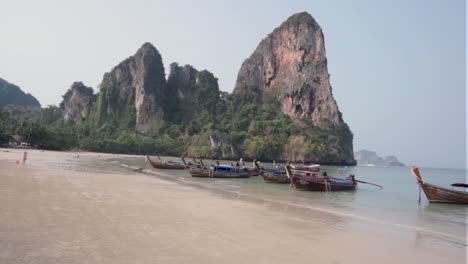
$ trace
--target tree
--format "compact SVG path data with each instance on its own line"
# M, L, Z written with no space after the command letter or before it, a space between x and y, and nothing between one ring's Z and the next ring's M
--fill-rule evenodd
M11 134L7 133L1 133L0 131L0 146L7 144L9 143L7 142L9 142L11 138Z

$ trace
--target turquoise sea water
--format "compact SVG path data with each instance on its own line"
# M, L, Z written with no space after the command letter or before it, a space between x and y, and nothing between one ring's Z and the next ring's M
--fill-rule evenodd
M464 243L466 238L467 210L468 206L444 204L429 204L423 192L421 204L418 203L418 187L408 167L350 167L347 174L351 173L356 175L356 179L371 182L384 186L383 190L367 184L358 184L356 191L346 192L315 192L299 191L291 189L288 184L265 183L260 176L246 179L226 179L192 178L187 170L162 170L150 169L142 158L120 158L112 161L134 167L145 167L148 171L168 179L217 190L266 201L279 203L285 205L297 206L313 210L359 219L364 221L382 224L382 226L395 227L413 230L420 230L433 235L455 240ZM460 169L449 169L419 168L424 181L451 188L450 184L456 182L465 182L467 171ZM333 174L339 174L339 167L322 166ZM209 160L204 164L211 164ZM263 164L267 167L272 164Z

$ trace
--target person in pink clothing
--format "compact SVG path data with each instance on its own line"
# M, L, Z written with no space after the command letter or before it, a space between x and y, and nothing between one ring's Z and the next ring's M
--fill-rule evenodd
M24 151L22 158L22 162L24 165L27 159L27 151Z

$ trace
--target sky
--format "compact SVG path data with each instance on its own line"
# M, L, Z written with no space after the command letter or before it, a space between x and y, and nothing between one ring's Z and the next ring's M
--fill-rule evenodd
M221 90L230 92L234 87L238 71L243 61L251 55L258 43L292 14L305 11L311 14L321 26L324 33L333 94L346 121L354 134L354 150L366 149L376 151L380 156L395 155L408 165L453 168L467 167L466 150L467 132L466 83L466 3L461 0L358 0L250 1L246 0L228 1L147 1L143 0L123 1L58 1L44 0L40 1L0 0L2 11L0 18L0 77L19 86L36 97L43 106L60 104L61 97L74 81L83 81L85 85L97 88L104 73L135 52L145 42L152 42L162 55L167 75L169 63L190 64L199 70L208 69L218 78Z

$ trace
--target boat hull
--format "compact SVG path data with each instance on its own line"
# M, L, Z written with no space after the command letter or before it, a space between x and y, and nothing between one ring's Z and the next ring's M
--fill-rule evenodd
M290 179L287 177L286 173L274 173L263 171L260 174L266 183L290 183Z
M445 203L464 204L468 204L468 192L455 190L427 183L424 182L417 166L412 166L411 171L412 174L416 180L420 187L424 192L426 196L430 203ZM419 196L419 203L421 200L421 196Z
M312 191L351 191L355 190L357 184L352 182L341 182L329 181L328 187L325 181L321 182L300 177L294 176L291 181L293 187L299 190Z
M192 177L196 177L217 178L247 178L251 176L247 173L232 173L220 172L214 171L210 169L202 168L191 167L189 170Z
M251 176L259 176L259 174L260 174L258 170L254 168L246 167L248 168L245 168L248 175Z
M168 162L169 163L164 163L150 160L150 163L153 168L160 169L177 169L182 170L186 168L187 167L183 164Z
M304 171L315 172L319 172L320 170L320 165L316 164L312 165L294 165L290 167L294 170Z
M468 204L468 193L466 192L459 191L441 187L426 183L421 183L421 187L430 203L449 203L464 204Z

